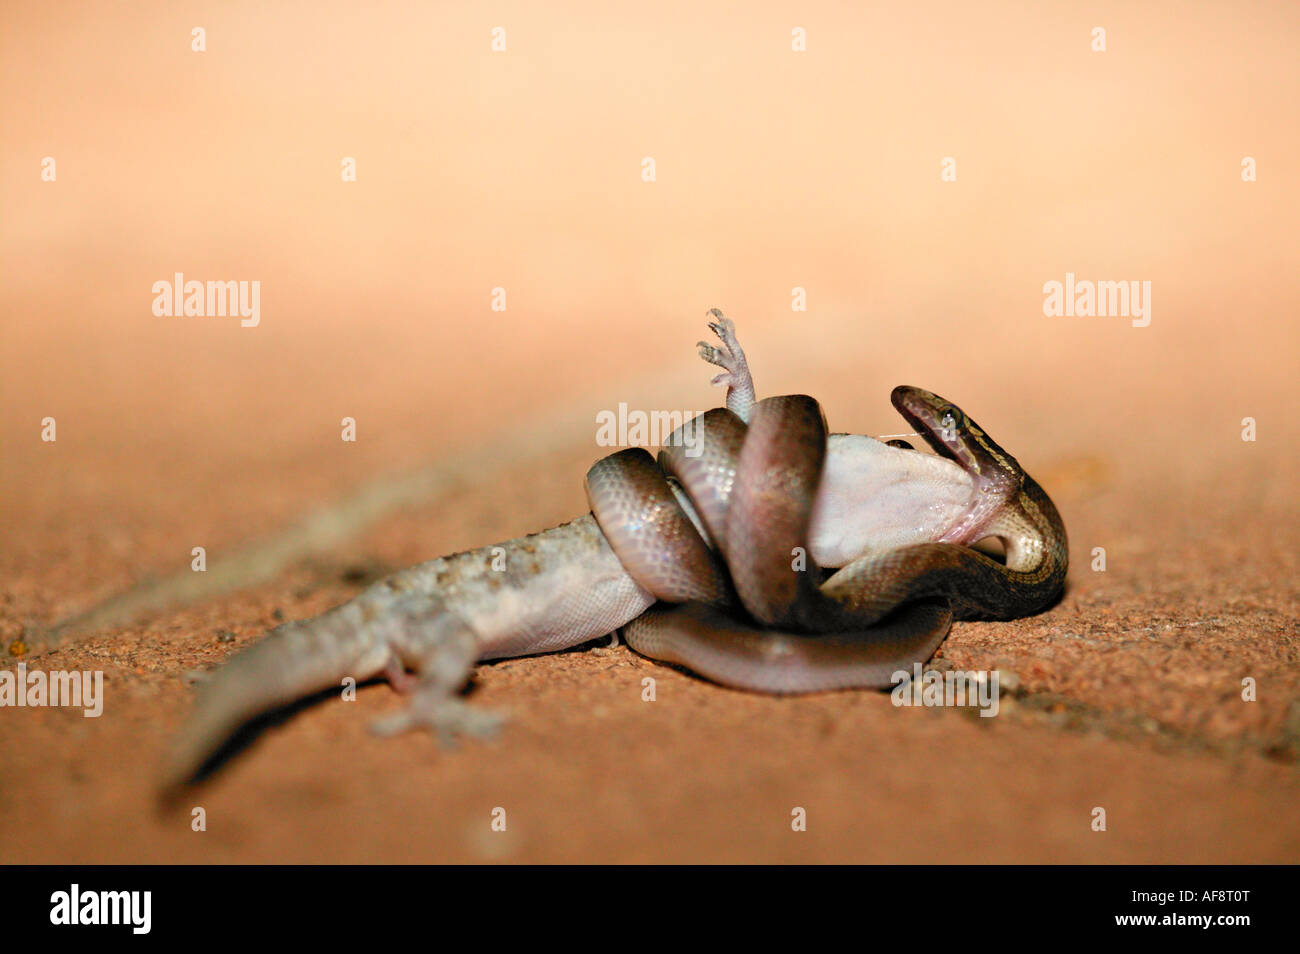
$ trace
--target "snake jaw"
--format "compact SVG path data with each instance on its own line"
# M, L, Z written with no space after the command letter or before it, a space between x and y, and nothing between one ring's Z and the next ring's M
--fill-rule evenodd
M955 461L973 478L981 495L994 500L1007 500L1019 490L1024 480L1024 473L1015 459L1008 454L958 406L931 392L913 386L898 386L891 392L891 401L902 416L921 434L937 453Z
M941 537L939 542L971 545L988 535L988 528L1020 492L1025 476L1017 461L1008 454L956 405L939 396L920 388L899 385L891 394L891 399L897 409L940 455L954 461L972 477L976 492L967 517Z

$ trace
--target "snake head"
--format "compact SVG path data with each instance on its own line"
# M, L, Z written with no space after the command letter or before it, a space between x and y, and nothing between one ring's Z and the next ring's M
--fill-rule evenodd
M953 460L971 475L982 493L1005 497L1015 493L1023 483L1024 473L1017 461L992 440L978 425L955 404L924 389L908 386L897 386L891 393L892 402L901 415L922 435L938 454Z

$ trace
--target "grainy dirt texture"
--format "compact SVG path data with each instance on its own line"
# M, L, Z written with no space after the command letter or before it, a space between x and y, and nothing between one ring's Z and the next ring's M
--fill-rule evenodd
M104 672L105 711L0 707L0 861L865 861L1300 862L1300 703L1296 408L1300 7L1290 4L919 5L858 12L845 5L660 5L632 16L592 3L286 8L161 2L60 12L42 3L6 3L0 13L0 259L0 666ZM893 384L919 384L957 401L1027 468L1057 501L1070 532L1072 571L1062 603L1030 620L957 624L934 666L1002 671L1005 691L997 718L951 709L897 708L879 692L769 699L720 688L614 647L503 661L478 669L472 700L512 714L499 740L443 752L424 735L375 740L366 725L402 702L385 684L302 707L266 728L180 805L161 811L153 789L162 752L193 697L186 674L213 667L277 623L325 611L390 569L552 525L580 513L599 409L708 409L721 399L692 350L712 305L736 319L761 394L814 393L835 430L889 435L906 429L887 402ZM189 278L261 281L261 319L155 317L153 282ZM1076 279L1150 282L1149 318L1045 316L1043 285ZM207 573L191 573L192 548L206 548ZM492 52L492 27L505 25L506 51ZM192 807L206 809L206 832L191 831Z

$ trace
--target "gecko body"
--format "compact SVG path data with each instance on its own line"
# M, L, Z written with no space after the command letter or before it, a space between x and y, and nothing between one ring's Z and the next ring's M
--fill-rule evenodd
M666 641L651 612L657 597L611 545L610 534L621 541L625 527L605 527L590 513L543 532L427 561L379 581L349 601L314 618L280 625L260 642L235 655L200 689L193 716L182 730L166 769L169 788L190 780L240 725L260 714L353 678L360 681L386 674L395 687L409 692L410 705L373 726L381 735L423 726L446 738L491 733L501 717L467 704L458 694L477 661L561 650L628 626L651 656L656 646L696 640L700 614L690 615ZM800 531L814 565L847 573L869 561L941 541L973 542L986 534L991 512L987 481L974 469L951 459L857 435L835 434L819 438L824 459L812 481L795 492L805 496L806 526ZM727 406L743 427L755 414L755 393L745 357L730 322L715 310L712 326L722 346L700 345L703 358L725 369L714 381L728 387ZM720 548L690 493L670 480L673 497L709 549ZM751 669L737 684L783 692L793 684L772 681ZM734 660L750 650L724 642L709 645L708 655ZM755 481L724 456L729 481ZM713 641L724 626L711 616L704 639ZM926 622L941 641L949 617ZM745 517L762 528L767 512L757 511ZM926 658L938 642L929 637L923 650ZM761 460L750 468L770 472L769 463ZM890 646L888 635L879 630L877 643ZM661 555L652 542L647 549L652 558ZM660 657L676 662L673 649Z

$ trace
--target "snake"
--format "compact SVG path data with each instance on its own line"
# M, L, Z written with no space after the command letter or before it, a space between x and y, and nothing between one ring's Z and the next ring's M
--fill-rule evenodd
M1061 592L1068 567L1068 538L1057 508L1035 480L957 405L919 387L899 386L890 394L893 405L939 455L957 463L972 480L979 500L965 519L939 540L864 555L829 573L808 556L809 530L829 437L820 404L808 395L778 396L758 402L748 423L724 407L703 414L701 453L690 458L680 434L671 435L656 462L645 449L629 448L595 462L585 478L588 501L604 535L628 572L661 601L622 628L629 646L642 655L682 666L716 682L758 691L787 693L890 686L899 670L927 661L949 632L954 619L1012 619L1042 610ZM967 544L991 537L1002 541L1006 561L1000 562Z

